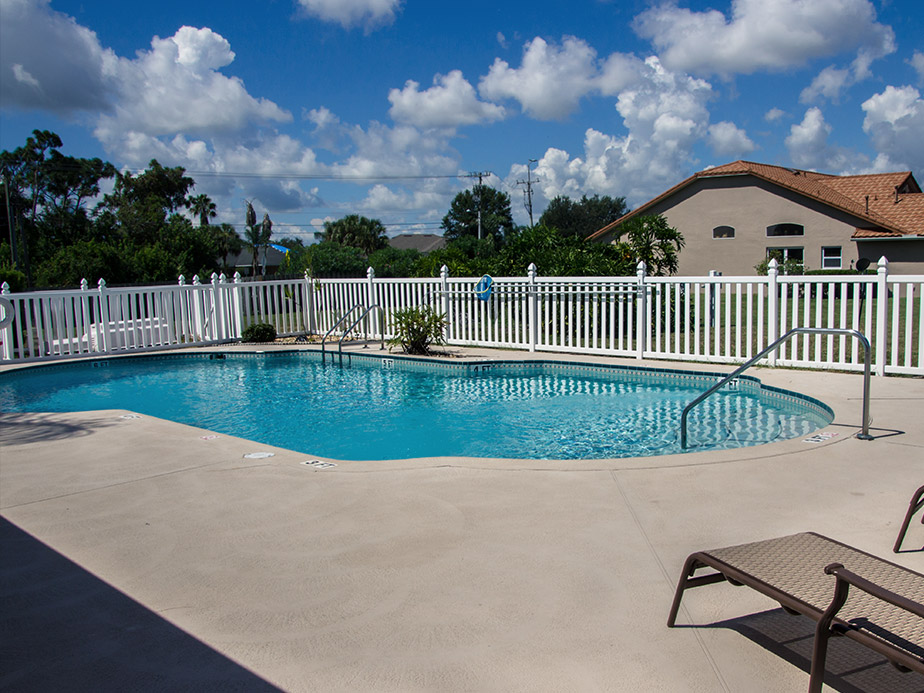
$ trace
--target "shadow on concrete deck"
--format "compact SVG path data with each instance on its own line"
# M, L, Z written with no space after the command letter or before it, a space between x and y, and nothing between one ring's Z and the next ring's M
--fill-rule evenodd
M166 691L174 690L275 691L279 689L175 626L14 525L0 517L0 598L4 605L0 619L0 690L107 690Z
M890 665L886 659L871 650L843 637L829 640L826 664L825 687L843 693L924 693L924 677L916 673L903 673ZM789 615L781 608L720 622L708 627L727 628L735 631L772 653L806 672L807 677L810 672L815 622L806 617Z
M54 414L27 412L29 413L0 413L0 444L5 443L28 444L90 435L96 430L114 425L114 422L100 418L78 424L70 423L59 418Z

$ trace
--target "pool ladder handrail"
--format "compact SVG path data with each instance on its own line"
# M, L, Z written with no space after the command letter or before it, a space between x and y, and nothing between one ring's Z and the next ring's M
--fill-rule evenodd
M381 341L380 350L384 350L384 330L381 323L382 319L382 308L377 304L373 304L364 311L342 334L338 342L339 365L342 366L343 357L342 346L343 341L352 329L358 325L373 309L379 310L380 332Z
M842 328L819 328L799 327L789 331L733 372L722 379L687 405L684 409L681 416L681 450L687 449L687 417L690 410L729 382L736 378L747 369L766 356L792 337L799 334L825 334L832 335L853 336L859 339L864 349L864 375L861 431L855 437L861 440L874 440L869 433L870 418L869 413L870 401L869 397L871 366L871 350L868 338L857 330Z
M322 358L322 364L325 364L325 344L326 340L335 329L350 316L351 313L358 308L363 308L363 303L357 303L352 306L325 334L322 338L321 342Z

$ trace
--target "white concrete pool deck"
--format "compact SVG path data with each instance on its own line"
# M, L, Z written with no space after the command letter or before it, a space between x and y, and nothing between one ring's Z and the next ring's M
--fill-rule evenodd
M687 592L678 624L701 626L667 629L665 620L684 558L693 551L812 530L924 573L924 551L890 552L912 492L924 482L924 378L873 378L872 389L873 441L858 441L862 379L859 375L761 369L749 372L766 383L810 394L832 406L836 415L827 443L792 441L738 450L613 461L522 461L448 458L304 465L318 458L122 411L63 414L0 414L0 598L0 688L7 690L591 691L805 691L812 622L784 615L774 603L753 591L720 583ZM827 684L837 691L924 691L924 676L899 673L869 651L841 639L832 641ZM479 350L467 355L505 359L546 358L729 372L733 367ZM924 546L924 528L916 519L904 545L911 550ZM272 450L274 457L248 460L244 454Z

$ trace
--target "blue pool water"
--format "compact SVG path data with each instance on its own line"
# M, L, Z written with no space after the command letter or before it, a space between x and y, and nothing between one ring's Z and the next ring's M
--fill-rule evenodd
M354 359L349 368L320 364L315 353L258 355L142 357L29 369L0 374L0 411L66 411L125 409L311 454L338 459L371 460L442 456L462 456L538 459L596 459L679 453L679 420L684 406L715 381L712 375L679 385L664 373L563 364L496 364L482 373L468 373L457 363L451 371L420 363L403 365L372 358ZM688 421L689 451L747 446L805 435L831 422L830 411L823 405L781 392L763 393L753 379L743 379L738 392L718 392L692 411Z

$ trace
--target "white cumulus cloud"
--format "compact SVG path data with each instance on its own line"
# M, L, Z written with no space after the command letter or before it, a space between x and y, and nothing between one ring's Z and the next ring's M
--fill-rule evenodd
M846 69L839 69L829 65L815 77L810 85L803 90L800 95L800 103L812 103L817 101L822 97L836 103L838 102L842 90L851 83L850 71Z
M730 17L717 10L693 11L668 2L644 11L635 20L634 27L639 36L651 40L658 49L664 65L671 69L703 74L748 74L761 70L777 70L802 65L813 59L857 50L861 63L894 52L894 34L890 28L877 22L874 5L866 0L732 0Z
M787 115L787 113L781 109L777 107L773 107L764 114L764 120L768 122L775 122L781 119Z
M924 84L924 53L915 50L911 59L907 62L914 68L917 73L919 84Z
M95 111L108 108L112 98L110 72L116 59L114 54L100 45L97 35L65 14L52 10L48 0L0 0L0 100L4 107L39 108L62 114L80 110Z
M723 121L709 126L708 131L708 140L711 147L716 154L722 156L735 156L751 152L756 149L756 145L747 135L745 131L739 128L734 123Z
M363 25L368 30L384 25L390 24L394 21L396 12L400 9L403 0L298 0L299 5L303 8L306 13L321 20L340 24L345 28Z
M464 77L461 71L453 70L447 75L435 75L433 87L420 92L419 82L408 80L403 89L392 89L387 98L392 105L389 113L394 120L424 128L454 128L460 126L500 120L505 117L505 109L498 105L479 100L474 88Z
M866 114L863 124L863 129L869 136L878 152L887 156L894 166L919 171L924 170L924 102L918 90L910 86L896 87L888 85L883 92L874 95L861 105Z
M119 59L114 66L112 82L118 95L112 113L101 116L95 135L109 148L118 150L120 140L135 134L158 136L181 132L189 133L239 130L251 122L291 121L291 115L270 101L249 96L241 79L224 75L216 70L230 63L234 57L226 40L209 29L182 27L174 36L164 39L154 37L150 51L140 52L135 59Z
M628 133L622 136L607 134L594 128L586 129L582 155L574 157L560 148L549 148L539 161L535 172L541 182L537 186L547 201L558 195L577 197L583 194L602 194L626 197L630 205L640 204L677 182L678 176L695 162L693 148L708 132L709 115L706 104L712 95L711 86L705 81L666 70L654 56L642 63L639 83L620 92L616 107ZM507 178L513 182L525 172L514 166Z
M611 96L637 79L640 61L632 56L615 54L601 65L596 52L587 42L575 37L565 36L560 46L549 43L539 36L525 45L520 67L512 67L504 60L496 58L489 71L480 81L479 90L482 96L495 101L509 98L518 101L529 116L542 120L561 120L576 109L581 98L596 90Z
M843 147L829 143L829 137L834 129L827 123L820 108L811 106L806 112L801 123L791 125L790 133L784 141L792 161L797 167L829 173L847 174L871 171L868 157Z

